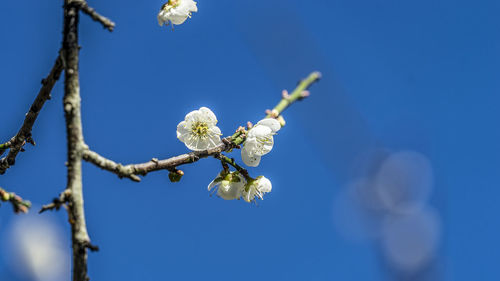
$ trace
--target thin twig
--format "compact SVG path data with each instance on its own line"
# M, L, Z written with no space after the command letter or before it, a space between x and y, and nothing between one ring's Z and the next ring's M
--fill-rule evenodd
M276 118L280 116L285 109L295 102L303 99L309 96L311 94L307 90L311 85L321 79L321 73L317 71L311 73L308 77L300 81L295 89L289 95L285 90L283 94L281 101L276 105L274 109L269 112L266 117L270 118L271 117Z
M225 155L222 154L218 154L213 156L218 159L222 162L222 163L227 165L228 164L235 168L237 171L247 179L251 178L250 177L248 171L244 168L237 164L234 158L230 158Z
M27 213L31 205L30 201L28 201L23 199L19 196L12 192L9 192L5 190L0 187L0 201L6 202L10 202L12 205L15 213Z
M105 28L112 32L116 24L109 19L101 15L93 8L88 5L86 1L82 0L74 0L80 10L89 16L95 21L100 22L103 26Z
M51 92L55 83L59 78L63 69L63 65L60 55L56 60L48 76L42 80L42 86L38 94L30 108L20 129L15 136L5 143L0 146L0 156L7 149L9 149L9 153L4 157L0 159L0 174L4 174L9 167L15 164L16 157L26 142L34 143L31 138L32 129L40 111L47 100L51 99Z
M134 174L134 172L129 165L126 167L120 164L106 158L93 151L87 149L84 150L82 155L84 160L93 164L103 169L111 172L117 174L121 178L125 177L137 182L141 181L140 177Z
M40 214L46 211L51 210L56 210L56 211L60 209L60 207L67 203L69 200L70 192L69 194L68 190L66 190L60 194L59 197L53 199L52 203L45 205L44 204L39 212Z

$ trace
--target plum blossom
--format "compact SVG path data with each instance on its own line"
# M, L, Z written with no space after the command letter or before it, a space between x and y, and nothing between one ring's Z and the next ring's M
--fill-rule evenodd
M239 199L242 195L242 193L247 182L243 176L237 171L228 173L223 171L209 184L208 189L210 192L212 189L217 190L217 195L222 198L226 200L230 200Z
M247 137L242 150L241 149L241 154L243 162L248 166L255 167L259 165L261 157L262 156L268 153L272 150L274 143L273 135L277 134L276 133L281 127L280 123L276 119L272 118L267 118L260 121L248 131Z
M272 188L272 185L269 179L268 179L263 176L259 176L254 180L248 182L243 191L242 197L246 202L250 202L254 201L256 197L262 200L265 193L271 192Z
M158 22L161 27L163 24L168 25L172 22L172 25L179 25L185 22L187 18L191 17L192 12L197 12L196 2L192 0L170 0L162 6L157 18L158 18Z
M196 151L200 151L216 147L222 143L220 136L221 136L221 131L216 125L218 121L214 113L209 109L205 107L201 107L199 110L195 110L187 114L184 121L180 122L177 127L177 138L181 141L191 150Z

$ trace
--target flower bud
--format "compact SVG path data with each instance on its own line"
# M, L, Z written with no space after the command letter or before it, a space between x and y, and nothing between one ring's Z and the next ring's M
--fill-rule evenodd
M170 181L173 182L179 182L184 174L185 173L181 170L173 170L175 171L170 171L169 176Z
M7 192L3 192L2 195L2 201L9 201L10 199L10 194Z

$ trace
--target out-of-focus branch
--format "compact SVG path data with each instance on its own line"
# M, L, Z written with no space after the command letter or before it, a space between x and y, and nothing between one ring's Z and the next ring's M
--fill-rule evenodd
M24 200L19 196L12 192L9 192L5 190L0 187L0 201L5 202L10 202L12 205L15 213L27 213L31 205L30 201Z
M156 158L144 163L123 165L114 161L104 157L93 151L87 148L83 150L82 155L84 160L91 163L103 169L116 174L121 178L128 178L137 182L141 180L139 175L144 176L151 172L161 170L166 170L170 171L174 170L179 166L196 162L201 159L211 156L215 157L235 167L236 163L226 156L221 156L221 152L228 152L235 148L239 148L239 145L243 143L246 137L244 129L241 126L232 136L224 139L222 144L214 148L202 151L195 151L166 159L160 160ZM305 79L301 81L291 95L283 94L282 99L278 105L273 110L269 112L268 118L279 118L282 112L289 106L297 101L307 97L310 93L305 90L322 76L319 72L313 72Z
M16 157L23 147L26 142L33 144L35 144L31 136L32 129L40 111L47 100L51 99L51 92L55 83L59 78L63 69L63 64L60 56L58 57L48 76L42 80L42 86L38 94L30 108L20 129L15 136L5 143L0 145L0 156L9 148L9 153L4 157L0 159L0 174L4 174L9 167L15 164Z
M111 32L114 28L116 24L109 19L101 15L93 8L88 5L86 1L82 0L74 0L73 2L77 5L80 10L89 16L95 21L100 22L103 26L103 27L107 29Z

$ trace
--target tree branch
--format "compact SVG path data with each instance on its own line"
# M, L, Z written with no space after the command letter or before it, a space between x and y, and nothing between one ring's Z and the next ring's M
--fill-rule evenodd
M228 143L223 143L215 148L202 151L196 151L162 160L159 160L155 158L145 163L122 165L104 157L95 152L88 149L83 151L83 159L103 169L116 174L121 178L125 177L137 182L142 181L138 175L144 176L151 172L161 170L175 170L176 167L182 165L196 162L203 158L216 155L223 151L229 150L233 146Z
M135 172L131 169L130 165L126 167L120 164L106 158L93 151L86 149L83 153L83 160L91 163L102 169L109 171L116 174L121 178L125 177L137 182L141 181L140 177L139 177L133 173Z
M226 156L221 156L221 152L228 152L235 148L239 148L239 145L243 143L246 137L244 128L240 127L231 137L224 138L222 144L212 149L201 151L195 151L162 160L156 158L144 163L123 165L100 155L87 147L83 150L82 155L84 160L93 164L100 168L116 174L121 178L127 178L140 183L140 175L144 176L151 172L161 170L174 170L181 165L194 163L203 158L212 156L224 161L236 168L236 163ZM309 87L321 77L320 72L313 72L305 79L301 81L291 95L283 95L282 99L278 105L271 111L269 111L271 115L267 118L279 118L282 111L295 102L308 96L310 94L305 90Z
M46 101L51 98L51 92L55 83L59 78L63 69L63 65L60 55L56 60L48 76L42 80L42 87L30 108L18 133L7 142L0 145L0 156L4 153L6 149L10 149L8 155L0 159L0 174L4 174L9 167L15 164L15 162L17 155L22 149L25 143L28 142L34 145L34 142L31 137L31 132L39 113Z
M75 0L74 2L82 12L83 12L89 16L95 21L100 22L103 26L105 28L112 32L116 24L109 19L103 16L96 12L94 8L88 6L87 2L83 0Z
M9 192L5 190L0 187L0 201L6 202L10 202L12 205L15 213L27 213L31 205L30 201L24 200L19 196L12 192Z
M58 198L54 198L52 201L52 203L42 206L41 210L39 212L40 214L46 211L51 210L59 210L61 206L62 206L68 202L69 202L69 199L70 195L69 190L64 190L66 191L62 192Z
M66 65L65 78L65 91L63 101L65 115L67 138L67 185L66 189L69 194L68 203L68 211L72 234L73 262L73 281L86 281L89 279L87 275L87 248L95 249L90 243L90 239L87 231L84 211L84 207L82 179L82 152L84 148L84 144L81 119L81 102L79 80L79 54L78 35L79 5L80 1L70 0L65 0L64 11L64 22L62 52L64 56L64 61Z

